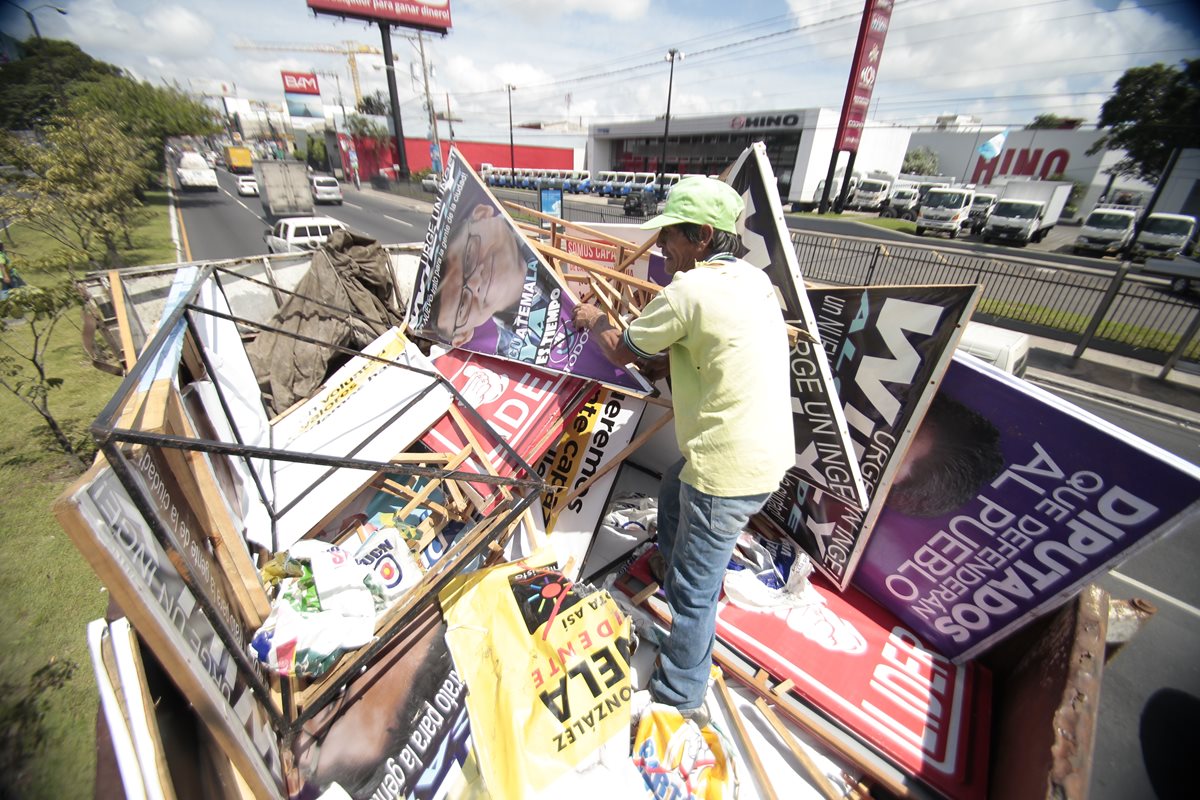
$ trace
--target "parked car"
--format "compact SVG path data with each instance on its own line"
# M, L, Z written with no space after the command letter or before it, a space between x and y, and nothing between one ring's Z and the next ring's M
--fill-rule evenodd
M237 191L240 196L259 196L259 190L256 178L252 175L243 175L238 177L237 184Z
M316 249L327 240L334 230L344 230L348 227L339 220L328 217L293 217L280 220L271 228L265 231L264 238L270 253L302 252Z
M336 178L323 176L311 176L310 185L314 203L331 203L339 205L343 203L343 193L339 183Z

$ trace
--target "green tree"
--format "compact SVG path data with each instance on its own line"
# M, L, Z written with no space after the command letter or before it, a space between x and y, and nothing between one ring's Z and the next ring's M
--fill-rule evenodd
M146 183L153 157L141 141L122 132L116 119L101 113L52 117L42 130L40 140L31 140L0 132L0 163L11 164L15 169L0 174L0 215L24 222L54 239L94 266L120 266L118 243L123 239L128 242L133 213L142 206L136 194Z
M385 142L390 135L386 127L359 114L350 114L346 120L346 127L355 136L372 139L378 142Z
M930 147L918 147L906 153L902 167L902 171L909 174L922 175L938 175L939 161L937 154Z
M1061 117L1054 114L1039 114L1030 123L1025 126L1026 130L1039 129L1077 129L1085 121L1077 118Z
M1106 131L1087 153L1091 155L1104 149L1125 151L1125 156L1108 171L1116 176L1132 176L1156 184L1174 148L1200 148L1200 58L1182 62L1181 68L1159 64L1128 69L1114 85L1114 94L1102 105L1098 126Z
M323 138L316 136L310 136L308 142L307 160L309 165L316 169L323 170L328 168L328 164L327 149Z
M92 58L71 42L49 39L30 39L23 43L24 57L0 66L0 130L25 130L35 128L63 109L68 99L66 90L68 86L82 82L89 82L122 75L119 68Z
M81 305L81 299L72 279L68 278L49 288L27 285L12 289L0 302L0 370L0 387L11 393L40 416L49 430L57 447L68 456L80 471L86 466L81 456L83 446L73 442L56 418L50 407L50 392L63 384L63 380L46 372L46 351L58 322L69 312ZM23 329L18 336L11 328L19 325Z
M383 116L390 113L390 101L387 95L381 90L377 90L375 93L365 96L356 103L356 110L361 114Z
M90 115L101 113L116 119L124 132L140 140L147 151L153 155L155 168L160 171L165 165L163 144L168 137L184 135L205 136L217 133L222 129L219 114L174 88L162 87L121 77L105 77L98 80L75 84L71 89L72 99L69 107L74 115Z

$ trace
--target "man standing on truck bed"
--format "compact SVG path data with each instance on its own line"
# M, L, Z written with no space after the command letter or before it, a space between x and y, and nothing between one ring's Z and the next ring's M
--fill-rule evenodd
M622 335L595 306L579 305L573 319L578 330L593 330L611 361L620 366L668 350L676 435L683 458L662 476L658 513L658 546L662 559L662 583L674 620L650 682L651 699L672 706L702 726L709 720L704 704L710 670L718 599L725 570L737 539L750 516L759 511L794 460L788 376L788 334L774 289L765 273L734 255L745 252L735 227L744 203L734 188L713 178L698 177L681 180L670 192L663 213L640 226L659 230L658 242L672 280Z

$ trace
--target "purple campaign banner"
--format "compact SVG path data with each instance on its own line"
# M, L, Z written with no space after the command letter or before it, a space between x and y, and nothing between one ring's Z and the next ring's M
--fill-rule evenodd
M612 365L586 331L576 331L570 322L575 304L566 286L529 243L456 148L451 148L429 225L408 312L408 324L415 334L453 347L591 379L643 396L652 389L638 373Z
M965 355L957 354L941 385L939 397L963 424L939 422L932 407L914 441L915 461L921 461L922 440L927 454L958 452L966 458L942 456L958 463L962 476L978 468L990 475L974 488L964 484L966 500L949 512L930 518L911 517L885 504L853 583L898 616L929 645L958 662L973 658L1032 619L1067 601L1097 573L1107 570L1168 533L1193 524L1200 513L1200 468L1026 382Z

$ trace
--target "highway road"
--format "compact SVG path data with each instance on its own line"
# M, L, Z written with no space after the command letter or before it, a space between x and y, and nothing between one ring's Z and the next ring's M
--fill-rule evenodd
M192 260L211 260L241 257L268 253L262 234L270 227L258 197L239 197L236 191L236 176L222 169L217 169L219 192L181 192L176 195L183 222L183 232L187 248L185 258ZM314 208L314 215L333 217L345 223L352 229L366 234L386 244L420 241L424 236L428 220L428 208L413 210L420 203L364 190L356 190L352 184L343 184L344 205L323 204Z
M1171 772L1189 767L1189 755L1200 751L1200 587L1200 530L1187 530L1159 542L1125 562L1098 582L1116 598L1144 597L1155 604L1159 612L1105 670L1090 796L1096 800L1175 797L1168 788L1181 778ZM221 192L180 195L179 204L191 259L219 259L266 253L262 235L266 225L257 197L238 198L233 175L218 169ZM331 216L385 243L420 241L428 220L428 205L344 185L345 205L318 207L317 213ZM1136 408L1046 387L1117 425L1194 463L1200 462L1200 430L1140 412ZM844 233L847 222L800 218L799 227ZM948 248L1014 251L961 239L941 242ZM1042 252L1037 254L1095 266L1099 260ZM912 236L871 228L872 238L896 237L912 242Z

